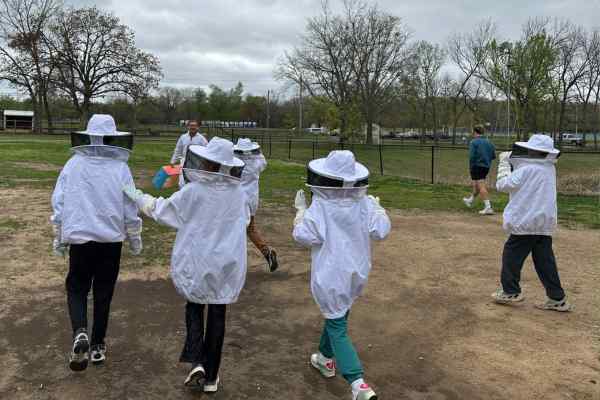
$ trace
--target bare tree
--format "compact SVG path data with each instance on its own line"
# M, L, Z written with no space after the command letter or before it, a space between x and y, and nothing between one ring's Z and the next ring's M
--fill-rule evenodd
M48 94L50 78L54 68L42 39L50 20L60 7L59 0L0 0L0 78L5 80L15 87L24 91L30 96L36 118L35 131L40 134L42 126L41 122L42 110L44 108L50 129L52 127L52 121L48 104Z
M156 87L161 76L161 72L158 59L154 56L141 50L136 47L134 33L115 16L93 7L80 9L70 8L60 12L46 40L50 47L57 66L57 77L58 87L66 93L84 120L88 118L90 107L92 100L113 93L134 94L145 88Z
M577 92L577 101L583 102L582 125L586 126L587 121L589 104L593 95L595 98L595 104L597 104L597 96L594 96L600 83L600 31L596 29L585 34L585 42L584 47L585 57L589 59L582 77L578 79L575 85Z
M482 69L489 55L490 44L496 34L496 26L490 19L482 22L471 32L464 34L453 34L448 41L447 47L450 61L459 69L456 81L455 90L452 95L452 113L453 117L452 126L453 133L451 138L455 145L457 124L464 112L468 107L473 108L480 91L480 86L478 83L474 85L468 85L480 77L482 73ZM470 95L473 88L477 88L475 97ZM508 88L502 88L505 93Z
M366 143L372 143L372 126L385 106L394 99L394 89L403 75L407 73L408 59L410 54L407 44L410 34L409 29L403 24L399 18L381 10L375 5L370 5L360 0L345 0L345 16L344 25L351 55L349 62L353 72L356 91L360 101L360 105L367 128ZM432 60L432 69L437 60ZM436 48L439 54L442 49Z
M308 20L306 31L302 36L300 45L293 49L291 53L285 53L275 72L276 78L303 85L311 95L323 95L335 105L339 111L341 133L345 135L349 111L352 106L355 95L350 42L346 23L339 17L332 14L327 2L323 2L321 14Z

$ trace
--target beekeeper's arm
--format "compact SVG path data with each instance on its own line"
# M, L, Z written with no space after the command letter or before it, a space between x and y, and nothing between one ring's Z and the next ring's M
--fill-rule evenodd
M267 163L266 159L263 154L260 154L259 159L260 160L258 164L258 172L261 173L265 170L267 166Z
M320 218L314 213L314 209L307 209L307 205L303 189L297 192L295 203L295 208L297 209L297 213L294 222L293 236L295 241L306 247L320 246L323 243L324 229L322 222L320 222Z
M180 137L178 140L172 156L171 161L170 160L171 165L176 165L180 163L184 156L184 148L183 137Z
M510 156L512 152L504 152L499 155L499 160L497 180L496 187L498 191L505 192L512 192L517 190L521 187L523 178L523 169L519 169L513 172L511 171L511 167L509 161Z
M142 229L142 220L138 214L138 205L128 197L124 195L124 220L127 240L132 254L137 255L141 254L143 247L141 235ZM126 186L130 185L134 186L134 181L129 168L124 168L123 177L123 184Z
M62 242L62 224L63 218L64 196L64 191L69 163L67 163L61 172L58 178L51 200L53 211L53 213L50 219L54 236L53 243L53 253L56 255L65 257L68 252L68 244Z
M391 222L384 208L380 204L379 197L368 196L370 202L369 213L370 218L369 225L369 231L371 239L376 240L381 240L385 239L388 235L391 229Z
M185 190L185 188L175 193L169 198L165 199L161 197L157 198L144 193L133 185L130 185L123 188L125 195L135 202L142 212L149 217L162 224L179 230L182 225L181 211L178 205L181 201L182 194Z

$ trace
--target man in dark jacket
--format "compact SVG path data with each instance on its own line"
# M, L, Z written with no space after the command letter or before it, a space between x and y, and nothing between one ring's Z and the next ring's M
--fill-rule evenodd
M485 181L491 167L492 161L496 158L495 153L495 147L488 139L483 136L484 132L484 128L478 125L474 127L473 135L474 137L470 144L469 153L469 159L470 173L472 181L473 191L470 197L463 198L464 203L470 208L478 194L484 202L484 209L480 211L480 215L489 215L494 214L490 201Z

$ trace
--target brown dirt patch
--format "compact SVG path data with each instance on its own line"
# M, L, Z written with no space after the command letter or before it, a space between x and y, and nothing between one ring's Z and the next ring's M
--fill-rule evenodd
M356 304L351 315L351 335L364 364L368 378L383 399L435 400L464 399L600 399L599 335L600 275L598 268L600 231L560 229L554 241L563 283L578 309L569 315L537 311L532 304L543 299L543 291L529 261L523 272L523 287L528 298L523 305L514 308L492 305L489 295L497 287L501 249L505 237L500 227L500 217L486 218L460 214L393 213L393 232L387 241L374 245L374 267L366 293ZM42 190L1 190L0 217L18 218L22 226L0 237L0 360L0 398L21 399L183 399L202 398L202 394L188 391L182 385L186 369L177 362L184 335L183 302L169 282L167 264L142 258L124 257L121 276L115 296L109 332L109 360L103 367L91 367L83 374L72 374L65 365L70 338L63 285L67 261L50 256L49 192ZM324 381L308 366L307 357L317 346L322 319L309 291L310 252L293 245L290 235L293 210L285 208L263 208L256 222L280 253L282 270L274 274L266 273L259 253L251 247L248 280L239 303L230 307L222 372L222 390L215 399L344 399L350 395L342 378ZM163 239L172 243L172 232Z

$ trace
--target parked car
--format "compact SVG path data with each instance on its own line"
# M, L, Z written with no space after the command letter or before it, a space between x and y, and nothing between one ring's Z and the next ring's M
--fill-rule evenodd
M314 134L321 134L325 133L325 128L323 127L312 127L310 128L306 128L306 132Z
M583 146L583 138L578 135L574 134L566 133L561 135L561 139L562 143L572 145L579 146Z

